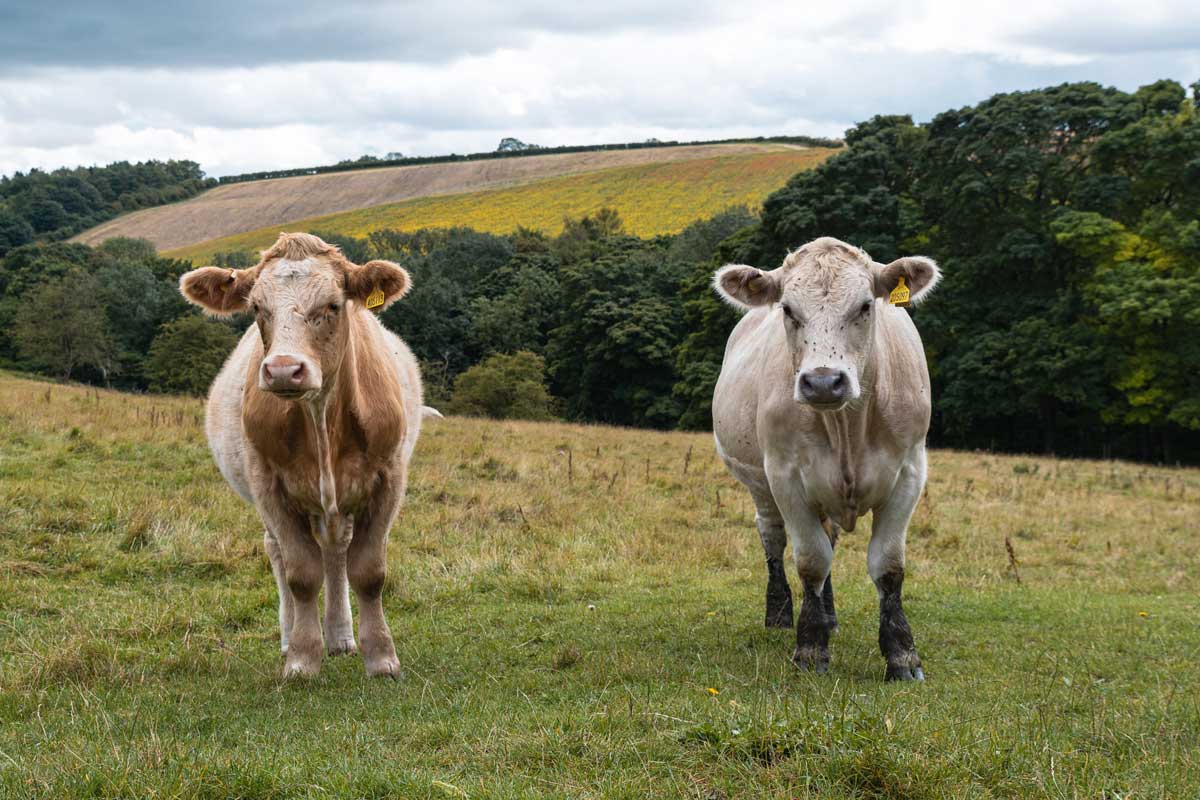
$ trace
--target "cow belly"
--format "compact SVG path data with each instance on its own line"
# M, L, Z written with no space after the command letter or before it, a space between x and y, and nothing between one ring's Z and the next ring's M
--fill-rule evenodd
M241 424L244 378L256 339L256 335L252 327L244 336L219 373L211 388L206 408L206 433L210 449L221 474L238 495L248 502L253 502L246 460L247 441Z

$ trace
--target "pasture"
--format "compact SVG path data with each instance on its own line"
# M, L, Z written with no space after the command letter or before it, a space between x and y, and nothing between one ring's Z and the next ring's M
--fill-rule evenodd
M317 680L280 683L275 594L254 512L223 484L206 449L200 400L127 395L0 376L0 797L807 797L1190 797L1200 787L1200 547L1195 530L1200 470L934 450L929 488L910 527L905 602L929 680L921 685L886 685L876 643L877 601L864 569L869 519L840 541L834 571L840 618L829 675L800 674L789 664L793 633L762 628L765 572L749 499L716 459L709 435L451 418L428 422L412 466L409 501L392 533L385 603L404 673L400 682L368 681L356 656L327 660Z
M606 206L619 211L627 232L641 237L676 233L697 220L708 218L731 206L759 207L765 197L786 184L791 175L818 165L836 150L775 145L748 152L736 150L717 155L618 166L532 180L502 188L488 188L453 194L433 194L399 202L366 206L329 215L287 221L288 230L340 234L364 237L375 230L390 229L409 231L432 227L466 226L482 232L507 234L522 226L556 236L562 230L564 217L582 217ZM280 224L271 224L249 231L167 251L163 254L209 264L215 252L265 250L279 234ZM537 161L548 156L517 159L511 161Z

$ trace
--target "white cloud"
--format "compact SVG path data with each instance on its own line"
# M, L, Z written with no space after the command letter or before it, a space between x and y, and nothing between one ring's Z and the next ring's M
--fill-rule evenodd
M506 134L545 144L793 133L832 135L875 113L913 113L918 119L1004 91L1090 78L1129 89L1165 76L1191 82L1200 76L1200 7L1182 3L1047 2L1020 9L1002 2L860 2L814 9L766 0L726 7L673 3L648 11L628 1L572 14L574 6L514 0L499 14L489 2L468 7L464 17L424 3L393 19L368 2L358 23L378 23L379 31L358 52L331 39L327 47L280 47L271 59L202 62L185 54L176 62L141 52L100 67L45 62L0 69L0 171L127 159L192 158L212 174L327 163L367 152L427 154L489 150ZM238 47L276 33L282 42L307 40L300 10L282 27L255 15ZM380 47L390 30L401 41L439 42L440 53Z

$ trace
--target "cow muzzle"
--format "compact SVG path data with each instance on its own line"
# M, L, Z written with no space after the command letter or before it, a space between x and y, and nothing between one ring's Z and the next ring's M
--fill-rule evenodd
M796 390L796 400L821 408L839 408L851 399L851 378L845 371L826 367L820 367L802 372L798 376Z
M259 388L286 399L296 399L320 389L320 375L305 359L284 355L274 355L263 360L259 375Z

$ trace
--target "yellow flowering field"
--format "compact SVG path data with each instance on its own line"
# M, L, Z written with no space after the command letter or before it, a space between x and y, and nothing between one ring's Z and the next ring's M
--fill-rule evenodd
M792 175L821 163L836 150L824 148L806 148L610 168L579 174L545 179L506 188L422 198L299 220L213 240L165 252L170 256L204 262L217 252L263 249L272 243L282 227L294 231L316 231L362 236L381 229L414 230L427 227L465 226L492 233L508 233L521 226L555 234L561 230L564 217L578 217L605 207L615 208L625 222L626 231L641 236L678 232L695 220L706 218L732 205L758 206L772 192L783 186Z

